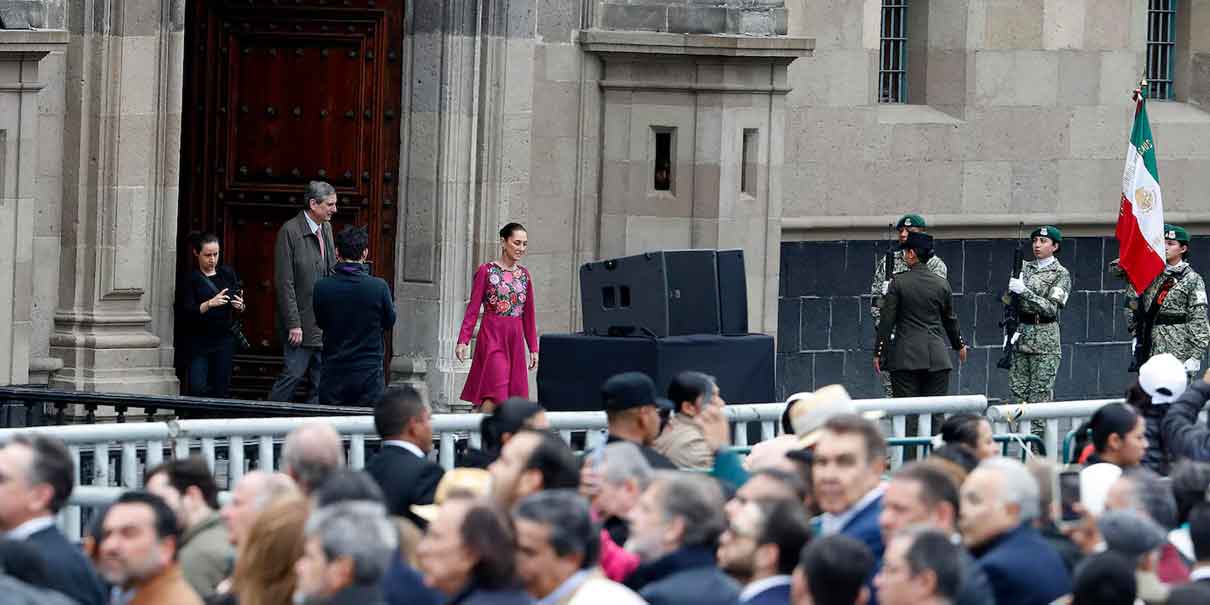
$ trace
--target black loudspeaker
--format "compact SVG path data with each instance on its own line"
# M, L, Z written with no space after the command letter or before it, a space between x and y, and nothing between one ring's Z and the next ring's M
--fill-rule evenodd
M584 330L587 334L605 336L650 336L661 337L695 334L718 334L721 328L719 294L718 264L714 250L682 250L653 252L584 264L579 271Z
M721 333L727 335L748 334L748 317L746 279L746 274L742 249L731 250L719 250L716 254L717 263L719 308Z
M663 252L667 285L669 329L669 335L716 334L720 333L719 292L718 270L715 250L681 250Z
M653 335L668 336L668 310L664 259L662 254L647 253L638 255L587 263L581 266L579 273L584 331L588 334L603 336Z

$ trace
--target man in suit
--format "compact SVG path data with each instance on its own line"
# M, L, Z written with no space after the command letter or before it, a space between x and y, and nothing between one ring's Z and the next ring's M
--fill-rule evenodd
M61 441L41 434L23 434L15 436L0 452L0 528L8 539L27 542L36 548L46 563L48 582L45 587L58 591L76 600L82 605L101 605L107 600L100 580L80 549L69 543L54 524L54 517L66 502L72 492L75 469L70 452Z
M955 602L963 577L962 547L953 542L947 534L932 528L911 528L897 533L888 542L881 568L875 580L883 605L949 605Z
M1038 516L1040 507L1039 486L1030 471L1019 461L1006 458L992 458L982 461L961 486L960 528L966 544L991 583L996 602L1017 605L1046 605L1073 590L1071 578L1060 555L1032 526L1032 520Z
M728 529L721 536L717 553L719 566L733 578L744 585L739 597L740 605L788 605L791 591L791 575L798 563L800 552L810 538L809 521L800 500L794 499L751 501L741 506L731 518Z
M952 303L952 293L948 282L928 269L927 264L933 253L933 237L927 234L917 232L908 234L903 246L904 258L910 269L892 279L882 303L873 362L876 372L890 370L893 397L938 396L947 394L951 364L949 348L957 351L962 362L966 360L967 348L960 334ZM884 353L887 360L887 368L880 367Z
M541 603L552 605L643 605L645 601L631 590L606 578L597 564L600 551L600 537L586 500L570 489L552 489L538 492L525 497L513 509L512 516L515 524L517 543L517 575L527 592Z
M953 541L960 544L961 540L956 527L960 503L959 488L946 472L934 462L923 461L906 464L895 471L886 487L879 521L884 543L888 543L896 534L912 527L930 527L947 535ZM954 605L994 605L991 584L968 551L959 548L963 571L961 586L953 601Z
M382 439L382 448L367 464L366 469L383 490L390 515L405 516L422 528L428 524L409 510L413 505L432 504L437 486L444 472L439 465L428 460L427 455L432 449L432 435L431 412L422 395L411 385L389 388L375 407L374 417L376 430Z
M332 273L337 258L330 220L337 210L337 198L334 188L326 182L311 181L304 196L304 207L299 214L285 223L278 231L275 246L275 278L277 322L280 337L284 340L284 368L268 395L271 401L290 401L297 385L309 373L312 390L308 402L317 404L322 362L322 333L317 324L313 304L313 293L316 282Z

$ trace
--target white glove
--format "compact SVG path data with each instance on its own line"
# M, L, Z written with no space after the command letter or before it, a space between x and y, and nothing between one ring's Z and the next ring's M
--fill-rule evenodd
M1192 358L1184 361L1184 367L1187 373L1194 373L1198 372L1201 368L1201 363L1200 359Z
M889 287L890 281L883 281L881 287L881 295L886 296L889 290Z
M1008 289L1012 292L1016 294L1024 293L1027 289L1025 283L1020 277L1015 277L1010 279L1008 286Z

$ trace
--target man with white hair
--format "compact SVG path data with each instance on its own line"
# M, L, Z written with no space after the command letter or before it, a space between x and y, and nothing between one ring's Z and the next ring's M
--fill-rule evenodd
M1031 522L1039 513L1039 487L1033 476L1023 464L1015 460L998 457L985 460L970 474L961 489L960 527L965 542L991 583L997 603L1020 605L1046 605L1071 591L1072 583L1061 557L1032 526Z
M281 454L281 469L294 480L301 491L308 496L324 481L331 472L345 464L344 451L340 435L330 424L318 423L306 424L295 429L287 435Z
M298 580L293 602L308 605L368 605L382 603L382 597L379 583L392 562L397 546L397 532L387 516L384 505L371 501L343 501L320 509L312 513L305 526L305 542L303 554L294 565Z
M263 471L252 471L240 478L233 488L230 501L222 507L220 515L227 528L228 539L232 546L238 547L243 541L257 515L263 510L277 497L297 492L294 482L291 478L283 473L271 473Z

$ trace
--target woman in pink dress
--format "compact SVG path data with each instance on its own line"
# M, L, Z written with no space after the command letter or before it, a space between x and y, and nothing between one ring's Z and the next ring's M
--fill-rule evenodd
M502 249L499 260L480 265L475 274L470 297L458 339L456 358L465 362L471 337L482 305L483 314L469 374L460 398L471 403L479 411L490 413L497 403L511 397L528 397L528 370L537 367L538 352L532 279L528 271L518 264L526 252L528 244L526 229L518 223L509 223L500 230ZM526 346L530 352L526 358Z

